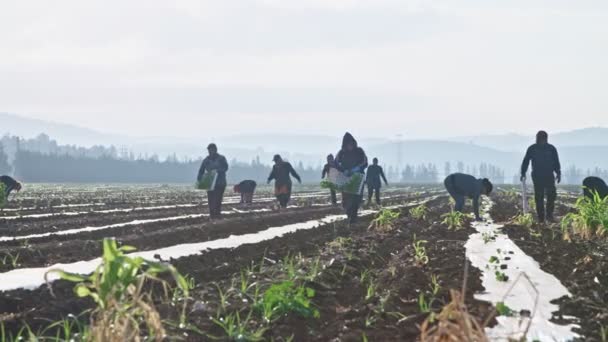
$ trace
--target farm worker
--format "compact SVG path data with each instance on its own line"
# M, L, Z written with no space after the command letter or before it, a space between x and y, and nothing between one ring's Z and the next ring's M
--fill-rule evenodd
M286 208L291 196L292 188L292 183L291 176L297 179L299 183L301 183L301 179L297 172L295 171L290 163L283 160L281 156L277 154L273 158L274 165L267 181L269 184L273 179L275 182L275 195L279 203L281 208Z
M200 181L206 172L215 171L217 172L217 178L215 186L212 190L207 192L208 196L208 203L210 218L215 219L221 217L221 209L223 197L226 186L226 173L229 167L226 159L223 155L219 154L216 144L212 143L207 146L208 156L203 161L198 173L198 180Z
M454 210L458 212L463 212L463 208L467 197L472 199L475 218L478 222L482 220L479 213L479 204L481 195L488 195L492 192L493 186L491 182L486 178L478 179L471 175L460 173L453 173L444 179L444 185L446 189L455 202L455 206Z
M608 186L601 178L592 176L584 179L583 182L583 190L585 198L594 199L594 193L597 193L602 199L608 196Z
M324 167L322 171L322 176L321 178L323 179L329 174L330 168L334 168L336 167L335 163L335 159L332 153L327 156L327 162ZM330 189L331 203L334 205L338 204L337 203L337 199L336 192L334 189Z
M4 176L0 176L0 183L2 183L5 187L5 192L4 194L0 194L1 195L5 196L6 200L12 191L16 191L19 192L22 188L22 184L13 178L9 176L3 175Z
M369 166L367 170L367 176L366 180L368 187L368 201L371 205L372 198L374 193L375 193L376 204L381 205L380 194L380 190L382 185L381 178L388 187L388 183L384 173L382 167L378 165L378 158L373 158L373 165Z
M561 183L561 168L557 149L552 145L548 143L548 134L544 131L539 131L536 136L536 143L532 145L528 148L521 167L521 180L523 183L526 179L526 174L531 160L532 163L532 178L534 186L535 198L538 221L542 223L546 219L551 222L555 221L553 215L555 202L557 194L556 189L556 182ZM545 210L545 194L547 198L546 211Z
M347 132L343 137L342 148L337 154L335 162L339 170L347 176L351 176L356 173L364 174L368 164L368 159L363 149L359 147L357 142L351 134ZM358 213L362 198L362 194L353 194L342 192L342 203L349 221L349 223L355 223L357 219Z
M241 197L241 204L252 204L253 198L254 193L257 186L256 182L252 180L243 180L238 184L234 186L234 193L240 193Z

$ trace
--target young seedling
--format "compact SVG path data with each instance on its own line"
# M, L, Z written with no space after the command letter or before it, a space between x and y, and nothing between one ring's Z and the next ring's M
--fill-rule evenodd
M502 282L506 282L510 279L509 278L505 273L498 271L496 271L495 274L496 280Z
M414 234L413 242L413 246L415 254L414 257L416 264L420 266L423 266L429 263L429 258L427 254L425 244L428 242L425 240L416 240L416 236Z
M454 211L450 211L452 212L442 215L443 219L442 224L448 225L448 229L453 230L459 230L463 228L464 222L466 215L460 212Z
M513 316L514 313L513 312L508 306L503 303L505 302L498 302L496 305L496 310L500 317L501 316L505 316L509 317Z
M382 233L387 233L392 231L396 228L395 225L396 221L399 217L400 213L396 211L388 209L382 209L371 223L368 229L378 231Z
M259 327L253 331L250 329L252 312L251 310L245 320L241 320L239 312L233 313L220 318L212 318L213 323L222 328L226 336L232 341L262 341L267 328L263 327Z
M482 234L482 238L485 244L496 241L496 236L492 233L485 232L483 233Z
M319 318L320 314L318 310L312 306L311 300L315 295L315 291L310 288L302 286L297 286L293 281L285 281L281 283L274 284L263 294L262 298L255 308L262 313L265 321L269 323L281 316L292 312L302 317L307 318L311 317L315 318Z
M423 204L414 208L410 209L409 214L410 212L411 217L417 220L425 220L429 210L426 206L426 205Z
M527 213L529 214L521 214L515 217L514 222L516 224L524 227L528 229L532 227L534 223L534 219L532 215L533 214Z
M562 220L561 225L563 236L565 240L570 240L572 234L584 239L590 239L595 236L604 237L608 231L608 197L602 198L595 190L591 199L584 197L578 199L575 205L577 212L567 214Z

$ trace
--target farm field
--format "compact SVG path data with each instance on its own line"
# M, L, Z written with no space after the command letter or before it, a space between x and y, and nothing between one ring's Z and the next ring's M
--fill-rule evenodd
M340 207L330 205L328 193L316 187L299 187L287 209L277 210L270 187L261 187L252 205L244 207L233 193L226 193L223 220L208 220L205 193L182 185L148 186L37 185L18 195L0 215L0 317L6 336L30 333L52 340L78 340L86 330L95 301L75 296L73 283L61 279L45 284L45 272L58 267L68 272L91 273L100 262L105 238L114 238L119 245L133 246L144 259L170 263L187 279L188 293L177 291L172 277L163 274L162 278L175 287L169 291L153 281L144 285L161 320L165 340L205 341L209 340L318 341L415 341L421 337L421 326L431 317L429 328L442 322L442 310L452 299L451 290L463 291L469 316L486 328L492 340L505 340L518 334L500 335L509 315L520 322L518 333L525 331L529 315L533 317L528 340L559 340L559 336L543 336L543 326L583 341L604 341L608 324L608 270L605 241L563 241L559 225L541 226L520 221L521 199L514 188L502 187L486 203L491 219L505 227L486 232L490 224L473 225L468 217L449 228L451 205L447 194L438 186L395 186L383 192L385 210L366 205L357 224L347 225ZM528 294L526 308L518 309L515 290L510 297L509 288L523 284L516 275L530 273L530 293L543 291L544 282L535 283L534 272L547 272L571 297L549 298L553 304L537 298L540 310L533 310L534 294ZM502 248L503 233L515 246L496 253L497 265L488 259L481 268L472 261L478 251L471 244L483 236L482 249L497 251ZM570 188L559 194L558 217L573 211L576 194ZM529 256L538 262L536 270L520 269L516 261ZM501 306L486 297L495 293L505 297ZM543 303L555 311L547 317L543 316ZM141 336L152 335L143 322ZM63 320L66 325L47 328L54 322ZM496 284L499 273L507 277Z

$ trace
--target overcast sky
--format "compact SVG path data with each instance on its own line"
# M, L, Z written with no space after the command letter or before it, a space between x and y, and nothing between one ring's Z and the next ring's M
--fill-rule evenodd
M21 0L0 2L0 111L86 126L100 130L131 135L165 135L198 136L216 128L226 134L266 132L338 134L346 129L370 136L433 137L490 133L515 132L528 133L543 128L553 131L608 124L608 1L604 0L266 0L171 0L35 1Z

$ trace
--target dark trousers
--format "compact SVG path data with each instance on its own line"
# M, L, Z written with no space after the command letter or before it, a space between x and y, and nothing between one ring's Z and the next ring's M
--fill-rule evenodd
M337 195L335 190L331 189L330 190L330 194L331 202L332 204L336 204L337 202Z
M291 193L287 194L280 194L276 196L281 208L286 208L290 200Z
M454 210L458 212L462 212L465 204L465 197L456 187L453 181L453 177L449 177L444 181L444 185L446 189L450 196L454 199L455 203L455 206Z
M362 197L361 195L352 194L348 193L342 193L342 199L343 207L345 211L350 224L356 222L358 215L358 211L361 203Z
M555 179L553 175L549 175L547 176L533 176L533 180L535 196L537 216L539 221L544 221L546 217L549 219L553 219L554 207L557 194L555 182ZM545 208L545 195L547 199Z
M381 204L380 193L380 187L372 186L368 186L368 203L369 201L370 205L375 192L375 196L376 202L379 206Z
M253 200L253 192L249 192L251 193L241 193L241 204L252 204Z
M226 185L216 185L215 190L207 192L208 198L208 202L209 212L210 218L219 218L221 215L221 210L224 192L225 192Z

